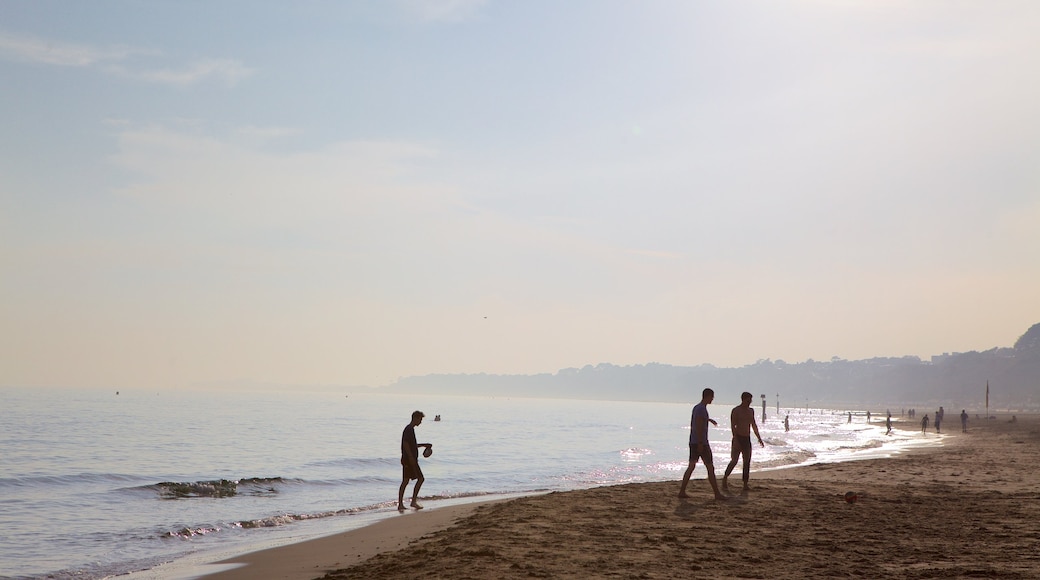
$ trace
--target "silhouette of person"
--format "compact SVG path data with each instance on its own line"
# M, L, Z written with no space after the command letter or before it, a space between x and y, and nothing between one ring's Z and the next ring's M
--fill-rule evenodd
M866 414L866 418L868 423L870 423L871 419L871 415L870 411L867 411Z
M967 427L969 416L963 408L960 416L962 425L962 432L967 432Z
M941 429L942 413L939 411L937 411L934 416L934 426L937 433L941 433Z
M789 422L789 414L785 416L784 422L785 432L789 432L790 431Z
M886 419L886 426L887 428L886 435L890 435L892 431L892 421L891 414L888 414L887 418Z
M925 433L927 429L929 421L929 416L926 414L923 418L921 423L922 427L922 432Z
M848 414L848 419L847 423L850 424L851 424L852 420L852 414L850 411Z
M405 510L404 501L404 495L410 480L416 480L410 506L416 510L424 508L418 502L419 491L424 481L424 477L418 462L418 447L425 447L432 450L432 443L417 443L414 429L421 424L425 414L417 410L412 413L411 422L403 429L401 444L402 457L401 462L403 469L403 479L399 489L398 511Z
M728 492L728 478L736 465L739 458L743 457L743 465L742 478L744 491L748 491L748 485L752 448L750 433L753 429L760 446L764 447L764 443L759 432L754 416L754 412L750 407L753 397L752 393L744 392L741 396L741 404L732 409L730 418L732 437L731 460L725 471L723 479L723 490Z
M691 433L689 441L689 466L684 473L678 498L688 498L686 490L698 459L702 460L707 471L707 476L716 500L724 500L729 498L720 492L715 476L712 455L708 440L708 423L717 426L717 422L709 417L707 406L714 400L714 391L706 387L702 392L702 401L693 407L691 419Z

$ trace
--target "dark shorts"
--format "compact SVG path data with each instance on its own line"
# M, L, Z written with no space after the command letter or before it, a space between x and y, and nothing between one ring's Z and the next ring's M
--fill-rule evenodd
M421 469L416 461L415 468L411 465L402 457L401 462L403 469L403 480L415 480L423 477Z
M750 457L752 450L752 442L750 436L739 436L733 436L732 443L732 456L735 457L740 454L743 453L745 457Z
M695 462L698 458L707 464L713 464L712 454L710 445L706 444L703 445L703 451L698 454L698 446L695 444L690 444L689 462L691 463Z

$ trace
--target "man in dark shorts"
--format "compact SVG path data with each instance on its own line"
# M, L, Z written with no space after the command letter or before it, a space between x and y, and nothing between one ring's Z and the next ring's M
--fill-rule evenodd
M749 391L741 394L741 404L733 408L730 419L732 436L731 460L725 471L723 479L723 489L728 492L728 478L742 455L743 459L743 491L747 492L748 486L752 446L750 435L752 428L760 445L764 448L764 443L760 435L755 418L755 414L751 407L753 396Z
M424 481L424 477L418 462L418 447L425 447L432 450L432 443L417 443L414 428L421 424L425 414L417 410L412 413L411 422L405 427L402 435L401 446L402 455L401 462L403 469L403 480L399 489L398 511L405 510L404 501L404 494L410 480L416 480L410 505L414 509L423 509L417 500L420 489Z
M686 489L698 459L702 460L706 468L709 482L714 492L716 501L729 499L719 491L715 475L711 451L708 441L708 422L717 426L717 422L711 419L708 414L707 405L713 401L714 393L712 389L706 387L702 393L702 399L700 403L694 406L691 419L691 433L689 441L690 452L689 457L689 465L683 476L681 487L678 498L687 498Z

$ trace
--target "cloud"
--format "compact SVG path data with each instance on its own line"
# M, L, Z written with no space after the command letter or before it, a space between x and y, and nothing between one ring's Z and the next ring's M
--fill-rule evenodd
M454 22L463 21L473 17L487 2L487 0L400 0L400 4L406 13L426 21L439 22Z
M231 59L202 59L186 66L176 69L165 68L161 69L129 71L118 67L118 71L131 77L151 82L175 86L188 86L211 80L216 80L232 86L253 74L255 70L245 66L239 61Z
M625 251L626 253L633 256L638 256L652 259L669 260L682 259L682 254L675 252L650 250L630 249Z
M160 84L182 87L213 80L232 86L253 74L255 70L234 59L224 58L203 58L179 67L159 67L146 60L160 56L158 51L119 45L103 47L57 41L31 36L0 32L0 58L18 62L28 62L54 66L95 68L109 74Z
M10 60L39 63L58 66L86 67L108 62L121 61L137 54L144 54L144 51L125 46L97 47L86 45L49 40L4 32L0 32L0 56Z
M298 129L286 127L268 127L246 126L238 129L238 134L253 139L263 141L263 140L276 139L298 135L302 132Z
M280 147L272 151L248 129L214 137L197 128L184 130L155 126L121 130L113 163L128 172L131 181L117 192L160 221L150 231L179 231L186 222L200 235L191 241L211 247L197 254L207 261L225 258L233 268L260 256L260 261L283 260L294 268L310 264L324 276L350 275L349 287L365 279L364 295L410 295L409 300L453 302L489 289L530 287L525 296L551 301L561 288L626 285L614 272L661 267L653 263L666 255L634 255L612 243L593 239L563 224L507 215L479 205L471 191L443 171L451 155L419 143L392 141L346 141L317 148L287 152Z
M120 190L122 194L153 203L205 212L236 223L247 215L249 225L265 227L273 223L307 222L333 215L344 216L400 211L411 212L440 198L435 186L416 187L408 183L407 175L415 165L436 157L436 150L412 143L365 141L336 143L320 149L278 154L269 153L257 146L257 137L287 134L284 130L247 127L235 132L238 137L205 135L200 128L179 131L160 126L130 128L119 133L119 153L111 160L134 176L134 183Z

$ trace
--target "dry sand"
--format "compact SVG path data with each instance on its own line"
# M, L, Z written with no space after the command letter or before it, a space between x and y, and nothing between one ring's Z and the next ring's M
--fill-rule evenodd
M870 578L1040 578L1040 420L1031 417L1010 425L1006 419L973 422L969 434L959 434L959 419L946 422L958 432L946 437L944 446L891 458L818 465L752 474L750 493L715 502L704 479L691 482L690 499L677 499L679 482L620 485L412 513L352 532L237 558L251 565L207 578L226 580L238 578L337 579L368 578L749 578L782 579L861 577ZM847 491L859 491L861 498L851 505L843 500ZM295 562L281 571L273 567L278 563Z

